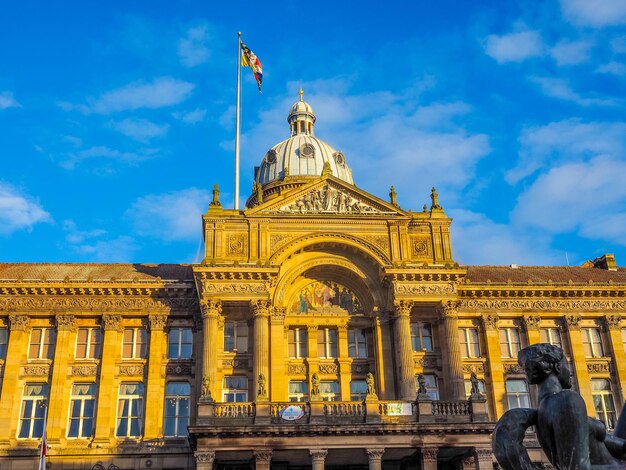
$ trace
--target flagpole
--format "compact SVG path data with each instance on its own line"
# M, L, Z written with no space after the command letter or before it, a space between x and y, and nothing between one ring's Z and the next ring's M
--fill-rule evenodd
M38 470L46 470L47 443L47 435L46 435L48 407L47 401L44 401L45 410L44 414L43 429L41 443L40 454L39 461Z
M234 207L235 211L239 209L239 170L240 162L240 118L241 96L241 32L238 32L238 48L237 71L237 86L236 109L236 126L235 149L235 186Z

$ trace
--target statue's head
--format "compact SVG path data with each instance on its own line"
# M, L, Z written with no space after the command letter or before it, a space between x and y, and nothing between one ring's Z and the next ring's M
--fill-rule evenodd
M570 370L567 361L561 348L547 343L539 343L527 347L521 350L518 355L518 363L524 368L530 384L538 384L542 382L549 376L553 374L557 377L561 386L566 389L571 388Z

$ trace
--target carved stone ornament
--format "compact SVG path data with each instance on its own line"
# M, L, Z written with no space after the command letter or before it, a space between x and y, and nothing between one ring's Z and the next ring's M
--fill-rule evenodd
M252 451L256 462L270 462L271 460L272 454L272 450L270 449L256 449Z
M380 461L385 451L385 449L365 449L365 452L367 456L369 461Z
M270 237L270 251L273 253L281 246L286 243L294 237L292 235L284 234L280 233L282 234L271 234Z
M323 374L336 374L338 370L337 364L331 363L333 364L320 364L318 368L319 372Z
M50 366L46 364L44 365L27 365L23 367L23 375L28 376L47 376L50 371Z
M121 324L122 320L122 316L120 315L107 314L103 314L102 319L103 325L105 331L110 330L118 331L119 332L123 331L123 328Z
M515 363L511 363L509 364L504 364L504 373L507 374L524 374L525 372L523 368L519 365Z
M493 330L498 328L498 316L496 315L491 314L487 314L482 317L484 328Z
M119 375L122 376L142 376L144 373L144 366L142 365L123 365L119 367Z
M202 299L200 303L201 308L203 317L214 316L219 316L222 311L222 306L221 301L212 299Z
M307 369L306 365L304 364L289 364L287 370L288 368L288 374L291 375L306 375Z
M317 449L312 449L314 450L309 450L310 455L313 462L324 462L327 456L328 452L327 450Z
M351 368L353 374L364 374L369 372L370 368L368 363L352 363Z
M483 363L475 363L467 364L467 363L462 365L463 372L469 374L473 373L471 372L478 373L483 373L485 372L485 368Z
M286 309L283 307L272 307L270 311L271 313L271 317L272 321L278 322L282 322L285 320L286 314Z
M493 453L491 449L489 449L479 448L475 450L476 456L479 460L492 460L493 456Z
M268 317L270 314L270 305L269 301L263 300L259 300L250 302L250 307L254 316L264 317Z
M608 362L596 362L592 363L587 363L587 366L588 372L593 373L610 373L610 363Z
M225 368L243 369L247 369L248 367L248 360L246 359L223 359L222 362L222 367Z
M169 297L165 298L143 297L132 297L122 296L113 298L103 295L98 297L88 296L58 296L54 297L48 296L29 297L17 296L0 296L0 311L11 309L31 311L38 310L45 310L84 311L88 310L99 311L116 311L127 312L131 310L136 311L144 311L154 309L190 309L197 308L198 303L197 298L189 297ZM110 295L116 295L115 291Z
M25 315L9 314L9 326L10 330L15 331L27 331L30 326L30 321L29 316Z
M174 363L172 364L168 364L166 368L166 375L179 376L188 376L192 375L192 366L189 364L178 364Z
M619 315L609 315L605 317L607 328L610 330L616 329L620 329L621 327L621 316Z
M450 295L456 293L456 285L452 283L440 284L427 284L417 283L413 284L403 283L394 283L394 292L399 295Z
M571 314L565 316L565 322L567 326L568 329L573 330L580 330L581 326L580 328L581 316L579 315L575 315Z
M62 331L76 331L77 329L76 324L76 320L74 315L69 315L63 314L61 315L56 315L55 318L57 330Z
M203 288L204 292L210 294L262 294L267 292L269 288L268 282L249 282L241 281L239 282L216 282L206 283Z
M411 237L411 244L412 252L413 256L420 257L426 257L430 255L430 246L431 242L430 238L419 237Z
M415 367L428 368L437 368L437 359L433 357L419 357L421 358L416 358L414 359L414 363Z
M501 300L466 299L461 301L460 307L465 311L483 311L487 310L494 311L527 311L531 310L538 311L559 311L598 312L611 311L621 312L626 310L626 300L564 300L542 299L533 300L529 299Z
M195 453L194 451L194 456L197 463L207 463L212 464L214 461L216 456L216 452L212 451L196 451Z
M398 300L394 301L394 307L396 316L400 317L403 316L409 316L414 303L410 301L402 300Z
M364 235L360 238L362 238L369 243L376 246L382 250L386 253L390 253L389 237L386 235Z
M78 365L72 367L71 371L71 375L80 377L93 376L97 376L98 366L96 365Z
M153 331L163 331L167 323L167 316L165 315L151 315L149 316L149 320L150 330Z
M527 330L538 330L540 326L541 318L540 316L532 315L527 315L529 316L524 316L523 321L524 319L525 326Z
M449 301L443 302L438 306L438 311L441 317L445 319L446 318L458 318L458 311L457 309L458 305L458 301Z
M437 461L438 452L438 448L426 447L421 449L422 454L423 458L424 461L435 462Z

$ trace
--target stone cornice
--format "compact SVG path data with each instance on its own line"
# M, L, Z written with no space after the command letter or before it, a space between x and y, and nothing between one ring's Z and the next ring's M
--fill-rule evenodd
M547 312L552 311L556 312L567 311L601 312L610 311L626 311L626 299L622 300L606 299L569 299L567 300L543 298L529 299L471 299L465 298L460 300L459 306L459 310L464 312L477 311L538 311Z
M556 286L557 285L507 284L496 285L488 284L459 284L458 289L459 297L464 298L540 298L561 299L584 298L626 298L626 286L622 285L598 284L594 284L574 285L568 284Z
M11 296L0 296L0 310L26 311L31 312L41 310L52 311L50 310L77 311L83 312L88 311L142 311L151 310L168 311L177 309L194 310L199 309L198 300L195 296L177 297L158 297L144 296L140 297L128 296L97 296L81 295L77 296L69 295L61 295L47 296L43 294L33 295L26 294Z

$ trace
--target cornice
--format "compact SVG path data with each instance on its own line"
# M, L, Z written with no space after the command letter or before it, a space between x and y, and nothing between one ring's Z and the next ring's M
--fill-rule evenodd
M35 295L29 294L6 296L0 296L0 310L27 311L45 310L84 311L104 310L109 311L155 310L166 311L182 309L187 310L199 310L199 305L197 297L160 297L155 298L147 296L140 297L126 296L64 296L54 295L47 296L44 292Z
M473 299L461 298L458 309L464 312L469 311L555 311L578 311L591 312L598 311L602 312L609 311L622 311L626 310L626 299L622 300L604 299L570 299L566 300L545 298L525 299Z

